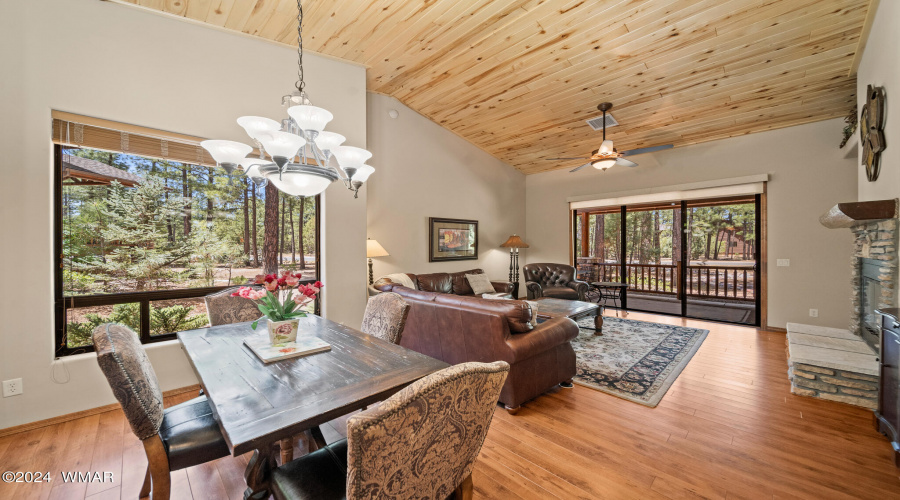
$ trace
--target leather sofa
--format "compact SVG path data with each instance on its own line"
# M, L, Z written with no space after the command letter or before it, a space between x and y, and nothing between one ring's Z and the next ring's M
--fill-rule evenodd
M523 272L526 283L528 300L543 297L585 301L585 295L589 290L590 286L587 282L576 279L576 269L572 266L563 264L547 263L535 263L523 265Z
M414 274L406 273L417 286L418 290L432 292L465 296L475 296L465 276L467 274L485 274L481 268L466 271L451 273ZM394 282L385 277L381 277L371 287L380 292L392 291L394 287L403 285ZM491 281L496 292L506 294L506 298L511 298L514 287L513 283L505 281Z
M530 325L532 310L525 302L517 300L494 300L410 289L402 286L393 286L392 291L401 295L411 306L400 345L451 364L474 361L481 362L506 361L510 366L509 375L501 391L500 400L513 415L523 403L540 395L558 385L569 387L576 372L575 354L570 342L579 332L576 322L564 317L552 318L534 327Z

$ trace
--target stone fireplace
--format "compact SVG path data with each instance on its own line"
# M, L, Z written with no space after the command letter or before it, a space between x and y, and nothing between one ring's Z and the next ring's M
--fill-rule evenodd
M851 260L851 316L847 330L792 323L788 323L788 373L794 394L831 400L871 408L877 407L878 383L878 351L880 343L880 317L875 311L880 308L896 307L898 276L898 219L897 200L837 204L819 219L827 228L849 228L855 236Z

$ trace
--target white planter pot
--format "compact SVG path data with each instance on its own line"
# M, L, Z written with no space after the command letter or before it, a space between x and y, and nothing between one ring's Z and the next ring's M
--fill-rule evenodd
M296 341L298 330L298 319L274 322L267 319L267 323L270 342L273 344L278 344Z

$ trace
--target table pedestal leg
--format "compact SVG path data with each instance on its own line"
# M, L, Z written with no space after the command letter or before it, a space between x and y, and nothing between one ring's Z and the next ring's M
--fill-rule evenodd
M285 438L280 440L280 454L282 466L293 460L293 437L289 438Z
M604 322L602 314L602 309L594 319L595 327L595 331L594 335L597 336L603 335L602 330L603 322Z
M276 465L273 450L273 446L267 445L262 448L255 450L249 462L244 474L245 480L248 486L244 493L244 500L264 500L270 497L269 486L272 471Z

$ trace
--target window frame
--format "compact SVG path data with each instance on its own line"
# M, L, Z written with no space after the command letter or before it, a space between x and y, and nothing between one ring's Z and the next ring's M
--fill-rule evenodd
M149 344L177 339L177 332L151 336L150 331L150 303L154 301L193 298L199 298L237 285L103 294L65 296L63 280L64 259L63 248L63 205L62 162L64 145L53 143L53 184L54 212L53 219L54 277L54 322L55 358L59 357L94 352L94 344L72 348L67 345L67 310L94 306L138 303L140 308L140 328L138 334L142 344ZM316 195L315 200L315 248L316 256L315 265L316 279L302 279L301 283L310 284L319 279L321 271L321 195ZM315 314L319 314L323 295L321 291L315 303Z

